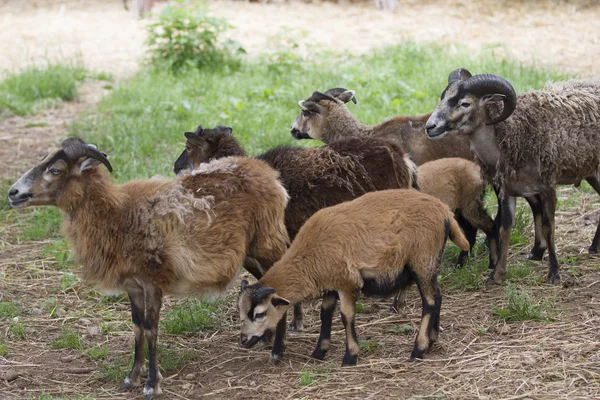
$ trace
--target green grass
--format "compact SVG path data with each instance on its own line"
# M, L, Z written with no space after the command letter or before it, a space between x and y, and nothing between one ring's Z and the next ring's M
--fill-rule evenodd
M26 336L26 329L24 325L17 320L15 319L10 322L8 331L9 331L12 336L18 339L24 339Z
M0 302L0 318L7 318L5 319L12 318L18 316L20 308L17 304L11 302L1 301Z
M91 348L87 350L86 355L92 360L97 361L106 359L108 356L108 350L106 345L101 345L103 346L98 346Z
M8 351L9 345L8 341L4 340L0 340L0 357L5 357L8 355Z
M201 331L217 329L220 325L220 311L223 301L213 302L202 301L190 298L184 300L166 314L161 322L163 330L170 334L195 333Z
M53 258L56 262L56 269L63 270L68 268L71 266L70 259L70 252L68 244L64 239L60 239L47 246L40 252L40 256L44 258Z
M59 337L52 340L51 345L51 349L67 349L82 350L83 348L79 334L76 333L65 328L62 328L61 332Z
M454 53L446 52L444 47L407 42L358 56L328 54L315 56L315 60L303 60L291 64L280 73L274 73L267 62L245 61L237 72L189 69L174 74L161 67L146 67L133 78L114 90L101 104L97 118L87 118L72 126L72 133L96 144L110 155L115 177L120 181L159 174L171 176L173 162L182 150L184 141L183 132L193 130L200 124L208 128L218 124L229 125L246 150L253 155L279 144L292 142L288 127L299 111L297 102L309 96L314 91L340 86L355 90L359 105L349 105L352 112L364 123L373 124L393 115L427 113L435 107L446 84L448 74L458 66L468 67L473 73L495 73L506 77L519 91L541 87L547 80L565 78L560 74L533 69L513 62L495 60L490 53L476 54L463 49Z
M413 326L409 324L404 324L406 325L394 325L389 328L388 327L388 332L393 333L397 335L408 335L412 333L413 331Z
M325 377L331 374L335 371L335 367L331 365L324 365L308 366L308 365L303 368L300 376L299 381L300 386L311 386L317 379Z
M549 301L536 299L530 292L517 288L512 285L506 286L506 303L504 307L495 307L492 312L498 317L508 322L523 321L529 320L550 322L554 320L553 317L554 313L553 306Z
M56 207L42 207L40 208L34 208L23 213L28 216L29 221L21 232L20 237L21 240L32 241L38 241L54 237L59 233L62 219L60 212Z
M8 73L0 83L0 113L7 112L18 115L32 114L42 109L53 105L61 101L68 101L74 99L77 95L78 84L86 78L86 69L79 63L49 63L42 67L37 66L29 67L21 71L13 73Z
M358 343L361 350L367 353L371 352L375 350L380 347L380 343L374 340L368 340L358 339Z

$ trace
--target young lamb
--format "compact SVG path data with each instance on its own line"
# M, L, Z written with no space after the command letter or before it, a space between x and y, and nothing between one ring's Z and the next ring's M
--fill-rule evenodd
M421 294L423 310L420 330L411 354L411 359L423 357L437 339L440 321L441 291L437 281L438 267L447 237L466 251L469 245L448 207L436 198L411 189L381 191L365 194L357 199L318 211L304 224L291 246L280 260L254 285L242 282L239 304L241 327L240 344L248 349L260 341L268 340L275 335L271 359L278 362L283 357L286 328L286 312L289 306L310 298L323 297L321 309L321 331L316 348L312 354L313 358L324 359L330 344L332 317L339 297L341 314L346 333L346 351L342 365L356 365L359 349L355 329L355 303L360 292L366 295L390 295L415 282Z
M556 184L575 184L586 178L599 193L598 175L600 162L600 80L575 80L549 85L543 89L522 93L517 96L511 84L503 78L490 74L472 76L466 69L458 69L450 74L447 87L442 94L440 102L427 122L427 135L432 139L445 138L468 138L488 181L494 183L500 190L500 226L499 230L500 252L497 267L490 277L490 283L501 282L506 270L510 233L516 205L516 196L529 198L542 216L535 221L539 225L548 248L549 260L548 282L556 284L560 281L557 258L554 243L554 216L556 204ZM497 118L490 118L486 106L503 104L503 111ZM597 253L600 239L600 223L590 249L590 253Z
M353 199L367 192L378 190L408 188L414 183L415 166L396 143L382 139L368 138L355 138L347 140L342 140L323 147L312 148L280 146L255 157L265 162L280 173L280 178L290 197L285 213L285 223L291 240L293 241L302 225L318 210ZM178 174L185 170L198 168L202 163L232 155L246 155L232 134L232 128L220 126L212 129L203 129L200 125L195 133L186 132L186 148L174 164L174 171ZM295 308L291 328L298 330L302 329L302 313L300 303ZM252 263L245 260L244 265Z
M144 388L145 400L160 393L161 375L158 368L156 350L159 316L163 295L213 297L227 290L229 283L237 276L244 257L249 254L267 268L282 256L289 242L284 223L284 212L288 195L278 181L278 173L259 160L235 157L225 158L206 164L192 173L173 179L138 180L120 185L113 184L100 164L113 171L104 153L76 138L68 138L36 166L25 174L10 188L9 197L12 206L16 208L38 205L54 205L62 211L64 232L83 267L83 279L105 293L126 292L130 299L135 338L134 363L121 388L127 389L140 384L140 375L144 365L144 340L148 341L149 374Z

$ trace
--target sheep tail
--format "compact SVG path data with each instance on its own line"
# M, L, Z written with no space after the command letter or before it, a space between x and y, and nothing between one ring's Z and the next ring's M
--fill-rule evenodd
M451 212L447 218L447 223L449 223L449 236L450 240L458 246L461 250L466 251L470 250L470 246L460 227Z

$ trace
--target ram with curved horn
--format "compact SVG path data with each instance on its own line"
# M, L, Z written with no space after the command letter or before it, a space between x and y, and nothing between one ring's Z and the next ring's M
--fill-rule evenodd
M516 197L525 197L534 211L536 229L542 234L536 238L539 259L547 246L549 258L548 282L557 284L560 280L559 269L554 242L554 220L557 184L574 184L585 178L600 195L599 169L600 165L600 80L573 80L547 85L544 89L517 94L511 84L502 77L488 74L471 76L468 71L461 69L450 73L448 85L442 94L440 102L427 122L426 131L429 138L437 140L451 138L458 140L468 139L488 182L493 182L499 193L499 228L500 250L497 266L490 276L489 283L500 283L506 271L510 233L516 206ZM600 223L588 252L597 253L600 240ZM500 105L503 111L497 116L491 116L490 108L498 109Z
M127 292L130 300L135 341L134 363L121 388L130 389L140 384L145 362L144 342L148 343L149 371L144 388L145 400L159 394L161 377L158 367L156 348L159 317L163 295L214 297L227 290L229 284L238 274L245 256L255 258L266 270L282 256L289 242L284 220L284 212L288 197L278 178L279 174L261 161L249 158L229 157L206 164L192 173L173 179L138 180L120 185L113 184L103 168L112 169L107 157L95 147L77 138L67 138L61 147L52 152L11 187L8 196L12 207L24 207L36 205L54 205L64 213L63 229L79 261L83 264L82 275L84 281L107 293Z

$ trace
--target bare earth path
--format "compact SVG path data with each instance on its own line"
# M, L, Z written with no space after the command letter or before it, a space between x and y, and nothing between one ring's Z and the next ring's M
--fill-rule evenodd
M489 311L504 302L504 287L466 292L445 291L440 341L425 361L412 364L406 362L421 313L416 291L411 294L408 307L397 315L388 315L387 304L367 300L357 322L358 335L365 341L358 367L340 369L344 337L339 320L335 322L332 349L325 363L308 358L318 335L318 302L308 311L305 332L290 335L286 361L277 367L269 364L267 351L247 351L238 347L234 293L228 300L221 329L211 334L161 335L163 368L168 358L185 360L163 376L167 399L293 399L436 398L459 399L575 399L600 398L600 274L599 259L584 253L591 240L600 205L596 194L579 193L577 204L561 208L557 215L557 246L560 254L571 256L563 261L566 287L538 285L546 263L532 263L534 274L519 278L536 296L556 305L556 322L503 323ZM231 34L253 54L266 50L268 37L287 27L298 33L298 41L326 49L357 53L407 38L448 44L461 43L474 49L504 43L496 51L522 61L552 65L583 76L600 75L600 4L581 9L567 4L540 6L546 2L450 0L398 1L398 12L389 15L375 10L372 3L339 6L331 3L262 4L224 1L210 3L216 15L225 17L238 28ZM13 233L24 226L13 210L0 225L0 299L24 305L18 321L0 320L0 338L9 337L8 357L0 357L0 399L38 398L40 394L73 398L79 395L102 399L126 399L140 397L117 391L119 383L108 380L113 368L126 365L131 358L132 336L127 301L110 301L81 284L61 291L56 259L41 251L50 241L19 242ZM45 58L71 58L79 54L88 68L113 73L119 81L134 74L143 55L144 21L133 21L123 9L121 0L62 0L0 0L0 69L14 69ZM102 83L90 82L84 85L79 99L32 117L13 117L0 120L0 179L11 180L44 154L47 148L67 135L69 124L83 112L91 112L103 95ZM83 348L107 348L106 358L93 359L76 350L51 350L51 344L65 327L80 333ZM26 327L26 339L16 339L7 333L16 322ZM527 247L512 249L514 260L524 260ZM572 194L572 188L564 188L561 199ZM176 301L168 299L165 306L167 311ZM60 308L52 309L51 297Z

